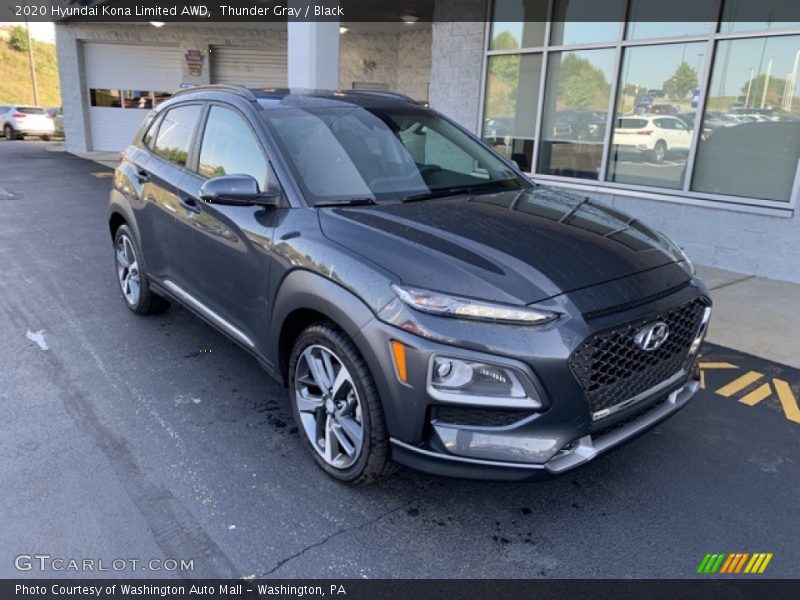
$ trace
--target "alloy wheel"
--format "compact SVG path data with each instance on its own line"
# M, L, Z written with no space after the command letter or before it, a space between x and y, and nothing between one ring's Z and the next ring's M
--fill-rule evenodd
M338 469L346 469L357 461L363 448L364 428L361 402L352 376L340 358L328 348L320 345L311 345L306 348L298 359L294 377L295 399L304 431L315 450L327 464Z
M138 262L132 242L127 235L123 234L119 236L116 247L116 263L119 283L123 294L126 300L131 306L135 306L139 301L141 293L141 283Z

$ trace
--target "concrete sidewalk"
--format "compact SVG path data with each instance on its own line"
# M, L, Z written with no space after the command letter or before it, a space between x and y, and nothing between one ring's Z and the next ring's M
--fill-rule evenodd
M710 288L714 307L707 341L798 368L800 368L800 285L732 272L710 267L698 266L698 271Z

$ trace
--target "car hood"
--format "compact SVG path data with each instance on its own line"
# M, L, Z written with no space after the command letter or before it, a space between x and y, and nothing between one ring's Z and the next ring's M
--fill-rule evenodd
M649 272L682 260L679 250L668 240L631 217L578 195L538 186L530 189L470 197L466 196L376 206L320 209L320 222L324 235L395 274L403 284L464 296L511 303L535 303L559 295ZM669 285L680 279L686 281L690 278L683 268L670 270ZM662 285L639 286L639 294L666 287Z

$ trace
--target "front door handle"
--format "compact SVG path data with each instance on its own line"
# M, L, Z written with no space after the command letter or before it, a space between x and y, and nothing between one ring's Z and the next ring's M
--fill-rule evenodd
M198 202L194 198L188 197L181 197L179 201L181 205L186 209L193 212L197 213L201 212L201 208Z
M135 175L137 180L141 183L146 183L150 181L150 176L148 172L143 169L138 169Z

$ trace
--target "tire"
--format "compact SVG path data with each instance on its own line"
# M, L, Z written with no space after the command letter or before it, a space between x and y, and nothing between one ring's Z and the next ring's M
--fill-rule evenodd
M322 322L306 328L295 341L289 364L289 392L293 415L299 431L317 464L329 475L338 481L354 485L363 485L371 483L393 471L395 466L390 459L390 445L380 401L374 381L366 363L351 339L333 323ZM316 382L323 376L339 381L342 367L347 370L338 389L331 394L332 387L326 384L327 392ZM322 371L315 377L309 362L309 355ZM353 433L360 426L361 444ZM348 453L348 446L354 453Z
M114 242L115 264L120 292L128 308L137 314L142 315L154 314L162 312L168 308L169 304L167 300L153 292L150 288L141 252L134 236L127 225L120 225L114 236Z
M7 141L12 141L19 138L18 137L14 132L13 128L8 124L7 123L4 127L4 135Z
M653 162L659 163L663 162L666 156L667 150L667 145L663 140L659 140L656 144L652 152L652 158Z
M51 140L51 136L49 135L44 135L40 137L44 141L49 141Z

